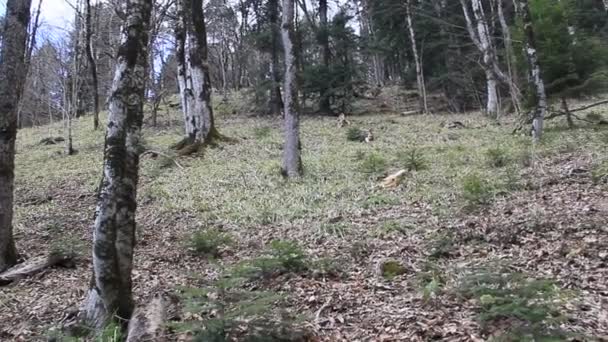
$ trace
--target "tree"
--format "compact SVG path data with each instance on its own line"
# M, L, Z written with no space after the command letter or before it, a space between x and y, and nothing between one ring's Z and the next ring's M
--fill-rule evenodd
M294 0L283 0L283 10L281 30L285 59L284 82L284 98L283 96L285 124L284 128L285 140L284 146L282 172L284 176L291 178L300 176L302 172L301 150L301 146L299 134L299 105L297 97L298 92L296 74L295 56L294 52L293 43L294 26L293 22L294 16Z
M99 126L99 114L100 110L99 95L99 85L97 71L97 63L94 57L92 37L93 33L92 22L92 13L91 0L85 0L86 7L85 14L85 49L89 68L92 82L94 113L93 111L94 119L94 130L97 130Z
M213 112L211 105L211 84L209 71L207 39L202 0L179 0L178 5L178 22L176 28L176 48L178 60L178 72L180 91L185 122L186 138L173 147L182 151L194 152L201 146L219 135L215 128Z
M322 67L327 73L330 66L330 61L331 55L329 37L328 12L328 4L327 0L319 0L319 10L320 26L317 34L321 49ZM326 85L320 88L319 108L319 112L327 114L331 113L331 107L329 90L326 82L322 82Z
M126 0L126 22L123 29L122 42L118 50L116 65L116 73L109 102L109 113L104 152L103 177L99 191L94 228L93 255L93 275L89 290L82 309L82 319L85 324L100 329L115 315L121 319L128 320L133 312L132 283L133 251L135 243L135 217L141 131L145 98L145 82L147 63L148 28L152 6L152 0Z
M541 70L537 53L535 35L529 8L527 0L519 0L518 4L525 35L525 42L524 46L528 62L529 78L531 86L534 91L535 102L531 117L532 119L532 128L531 130L534 141L540 140L543 132L543 123L547 108L547 100L544 82L542 77Z
M3 30L4 34L0 54L0 272L13 265L17 262L17 251L14 243L12 222L13 214L15 143L17 135L17 115L20 93L20 86L25 80L24 68L28 25L29 25L31 0L7 0L6 7L6 13Z
M424 79L424 75L420 58L418 52L415 33L412 22L411 7L411 1L407 0L406 6L407 10L407 17L408 29L410 37L412 52L415 63L416 69L416 75L418 92L419 100L419 110L424 113L428 113L428 108L427 104L426 91Z

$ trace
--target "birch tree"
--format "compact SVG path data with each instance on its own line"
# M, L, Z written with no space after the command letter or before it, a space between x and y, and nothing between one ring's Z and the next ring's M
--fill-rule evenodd
M486 115L496 117L499 113L499 103L497 85L498 87L497 76L493 68L496 64L496 56L482 5L480 0L471 0L471 3L475 20L475 26L469 12L468 6L465 0L460 0L467 26L467 29L472 40L482 54L483 61L482 65L486 78L486 90L487 94L486 105Z
M183 28L179 27L182 32L176 32L176 41L179 49L183 49L183 53L178 50L178 72L180 91L184 113L186 136L183 142L177 144L175 148L185 151L193 152L213 138L220 137L214 126L214 118L211 103L211 84L209 72L207 39L202 0L178 0L178 20L181 19Z
M297 97L298 92L296 76L296 71L295 56L293 48L294 21L294 0L283 0L283 8L281 32L285 58L284 85L284 94L283 98L284 108L284 129L285 139L283 155L282 173L287 177L292 178L300 176L302 172L302 165L300 152L301 148L299 133L299 105Z
M133 251L135 243L135 226L136 196L138 180L139 151L145 92L146 67L147 61L148 28L152 6L152 0L126 0L126 21L123 28L122 41L117 53L116 70L109 102L109 111L104 152L103 177L98 196L93 239L93 277L81 312L84 323L97 329L102 328L114 315L121 319L128 320L133 312L132 283Z
M421 61L418 52L415 33L413 26L411 11L411 0L407 0L406 7L406 16L412 51L413 57L415 62L417 81L417 87L419 99L419 110L424 113L428 113L428 109L425 84L423 70Z
M0 272L15 264L17 260L17 253L14 242L12 221L13 217L14 177L15 145L17 133L17 115L20 93L20 86L25 80L26 75L23 71L25 63L24 59L26 50L27 30L29 24L31 0L6 0L6 15L4 21L2 45L0 52Z
M519 11L524 29L525 41L524 48L528 63L529 80L534 91L534 107L531 114L532 123L531 132L534 141L540 141L543 131L543 123L547 108L547 99L538 56L537 51L534 30L527 0L518 0Z

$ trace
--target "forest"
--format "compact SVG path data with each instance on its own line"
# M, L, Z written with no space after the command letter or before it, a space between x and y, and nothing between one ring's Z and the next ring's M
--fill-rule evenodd
M608 0L0 0L0 341L183 341L302 341L608 341ZM68 7L53 24L48 14Z

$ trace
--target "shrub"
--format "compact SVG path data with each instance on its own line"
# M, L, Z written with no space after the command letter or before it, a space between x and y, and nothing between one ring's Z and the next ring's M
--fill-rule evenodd
M348 141L354 141L359 142L364 141L366 135L364 131L357 127L350 127L347 131L346 137Z
M433 259L437 259L450 257L455 250L456 249L456 245L454 241L453 236L449 233L445 233L437 236L432 242L430 246L431 251L430 256Z
M507 268L494 265L474 269L467 273L460 279L457 291L467 299L474 300L478 303L480 311L480 320L485 323L505 319L513 324L506 335L521 335L543 337L555 337L555 332L550 331L550 326L560 320L561 316L557 309L558 289L552 281L545 279L538 279L519 273L510 272Z
M463 184L462 187L464 199L471 205L480 205L487 204L491 201L492 195L492 187L488 181L482 178L477 174L468 174L463 180Z
M284 267L286 271L293 272L300 272L308 269L308 263L307 256L300 246L296 243L292 241L285 241L275 240L271 242L271 255Z
M400 152L397 156L399 160L402 164L404 168L405 168L409 171L417 171L424 170L428 168L427 161L423 154L421 150L416 148L413 148L405 152Z
M232 238L226 233L222 232L218 229L212 228L213 229L202 230L194 233L189 242L189 247L195 254L204 256L215 257L219 256L221 247L222 247L232 244Z
M506 166L509 162L509 158L508 154L506 150L500 147L491 148L486 150L485 154L486 160L489 166L498 168Z
M387 163L385 159L382 155L375 153L371 153L364 158L361 162L359 168L361 172L371 174L384 172L387 166Z

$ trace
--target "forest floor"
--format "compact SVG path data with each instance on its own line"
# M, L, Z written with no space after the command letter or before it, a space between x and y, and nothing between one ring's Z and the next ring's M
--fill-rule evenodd
M413 116L385 114L348 117L352 125L339 129L335 118L305 117L302 123L304 178L286 182L279 174L282 144L280 119L225 116L218 118L218 130L237 141L207 148L202 156L175 158L144 156L141 161L134 291L139 304L161 289L178 295L182 304L166 337L172 340L187 340L203 325L211 333L211 317L227 326L242 318L234 328L241 336L254 330L255 317L272 315L274 323L281 322L280 333L293 335L282 340L296 340L299 331L306 331L306 341L423 341L542 340L608 340L608 126L583 125L569 131L562 122L550 122L542 143L533 146L529 137L512 134L513 126L507 119L500 125L477 114ZM18 143L15 230L18 249L26 259L57 249L72 251L78 256L75 269L54 268L0 289L0 341L36 341L59 335L58 328L74 314L87 289L91 275L90 252L96 189L100 179L104 132L92 131L89 117L74 121L76 156L63 156L61 145L38 146L43 137L62 135L59 125L20 130ZM164 151L181 137L177 113L173 113L175 122L144 130L147 150ZM352 126L373 130L376 139L370 143L347 141L347 132ZM378 187L381 178L402 168L409 171L396 190ZM215 308L193 309L200 300ZM196 249L216 255L215 259L195 253ZM457 120L465 127L449 128ZM217 281L235 278L240 282Z

